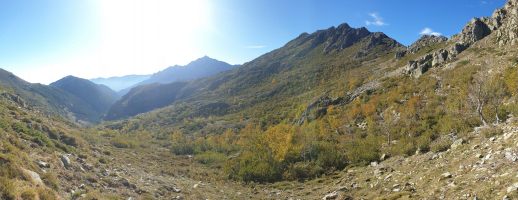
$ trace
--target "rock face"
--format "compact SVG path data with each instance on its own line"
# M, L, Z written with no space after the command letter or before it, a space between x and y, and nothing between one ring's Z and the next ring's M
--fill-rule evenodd
M459 36L459 41L464 44L472 44L482 39L490 34L491 34L491 30L486 22L487 22L487 19L473 18L471 22L466 25Z
M518 0L509 0L504 7L495 11L490 19L490 24L492 28L496 32L495 35L498 42L500 46L509 45L507 44L514 45L518 43Z

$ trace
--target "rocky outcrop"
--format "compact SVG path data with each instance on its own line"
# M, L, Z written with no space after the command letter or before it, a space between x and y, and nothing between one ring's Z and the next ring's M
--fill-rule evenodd
M491 29L487 22L489 20L485 19L475 18L469 23L465 27L462 32L451 39L454 43L448 47L440 49L432 53L427 54L417 60L411 61L403 68L403 73L417 78L430 69L430 68L439 66L451 60L476 42L486 37L491 34ZM410 47L415 52L419 51L419 47L425 47L425 45L432 45L438 42L445 42L444 38L432 36L424 36Z
M470 45L484 38L490 34L491 34L491 29L489 28L488 21L486 18L480 19L482 18L473 18L465 27L462 31L457 37L459 39L457 39L459 43L464 44Z
M472 19L464 28L462 32L452 37L454 44L445 49L441 49L433 53L428 54L415 61L410 61L403 69L403 74L411 75L415 77L419 77L431 67L438 66L452 59L475 43L485 38L490 35L494 36L496 41L500 47L507 45L514 45L518 44L518 0L509 0L504 7L495 11L491 17L479 18ZM420 43L426 44L426 40L416 42L416 46L418 47Z
M427 71L428 71L428 69L432 67L432 62L431 62L433 58L432 54L429 54L425 56L419 59L420 60L411 61L406 65L404 69L404 73L411 75L415 77L419 77L420 76Z
M295 124L301 125L306 122L313 121L311 120L317 119L327 114L327 108L330 106L340 105L344 105L348 104L358 97L362 94L366 92L375 90L380 87L380 83L376 81L372 81L363 85L351 92L348 92L344 97L330 98L328 95L324 95L313 101L308 105L304 111L299 119L295 121Z
M1 96L13 102L19 106L19 107L26 108L29 106L27 104L20 96L12 94L5 92L1 94Z
M399 60L400 59L404 57L407 53L407 51L405 50L399 50L401 51L397 51L395 54L395 59Z
M445 42L449 39L443 36L425 35L424 34L421 38L408 47L408 52L413 54L418 52L418 51L422 49L433 45L438 44L442 42Z

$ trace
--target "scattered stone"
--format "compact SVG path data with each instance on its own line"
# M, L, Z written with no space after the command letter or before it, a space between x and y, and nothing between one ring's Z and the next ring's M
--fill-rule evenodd
M104 176L109 176L110 172L110 171L106 169L102 169L101 174Z
M510 161L512 162L516 162L518 159L518 155L517 155L514 153L508 151L506 152L505 153L505 158Z
M378 166L378 162L372 162L371 161L370 166L374 167Z
M462 145L462 143L463 145L465 141L462 139L458 139L456 140L451 144L450 148L452 149L456 149Z
M510 193L518 190L518 182L517 182L513 184L507 188L507 193Z
M475 157L478 158L483 158L484 156L483 155L479 153L478 155L477 153Z
M451 173L447 172L445 174L444 172L441 176L441 179L448 179L453 177L453 175Z
M338 192L336 191L333 192L326 195L321 199L325 200L329 200L336 199L338 196Z
M38 166L41 168L50 168L50 164L43 161L37 161Z
M61 158L60 158L63 165L66 169L69 169L71 167L71 163L70 158L66 155L62 154L64 155L61 155Z
M380 161L383 161L387 159L388 157L388 155L386 154L382 154L380 157Z

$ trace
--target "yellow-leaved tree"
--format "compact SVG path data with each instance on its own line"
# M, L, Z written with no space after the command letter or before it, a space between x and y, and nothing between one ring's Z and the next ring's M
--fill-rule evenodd
M273 155L273 158L277 161L283 161L288 153L292 146L292 142L295 131L295 127L285 124L279 124L268 129L265 133L265 140L270 150Z

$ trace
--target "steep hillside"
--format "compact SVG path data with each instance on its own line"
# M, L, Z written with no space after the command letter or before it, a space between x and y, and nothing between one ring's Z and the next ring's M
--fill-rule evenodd
M106 86L102 85L99 85L87 80L71 76L68 76L50 84L53 87L58 88L71 94L80 99L90 106L96 114L90 117L98 120L101 119L106 112L117 99L117 94L112 90Z
M107 120L119 119L137 115L138 114L148 112L152 110L166 106L185 95L189 95L183 93L182 88L187 84L183 82L175 82L168 84L157 84L159 83L138 86L134 87L130 91L114 104L109 109L108 113L105 118Z
M84 123L99 121L99 115L92 106L83 100L61 89L40 84L35 84L29 83L21 79L9 72L0 69L0 86L25 99L25 103L38 110L51 114L58 114L74 121Z
M77 127L66 121L54 116L43 115L39 112L25 103L24 99L17 95L0 88L0 133L0 161L0 199L57 199L64 194L63 187L67 187L68 182L64 181L65 177L59 177L66 174L60 174L59 158L64 156L68 153L80 151L84 146L84 142L77 137Z
M128 75L126 76L114 77L104 78L100 78L90 79L90 81L95 82L93 83L105 85L117 92L128 88L149 78L151 76L149 75Z

